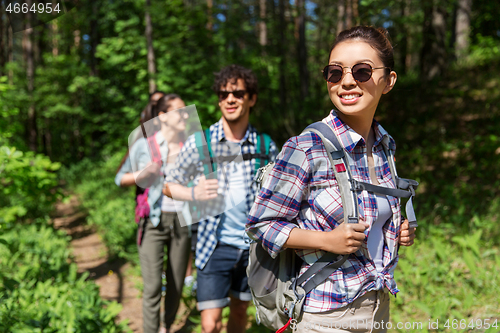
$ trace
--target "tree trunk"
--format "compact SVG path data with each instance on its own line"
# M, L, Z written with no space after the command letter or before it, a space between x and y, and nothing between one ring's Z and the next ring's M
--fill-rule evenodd
M213 31L213 0L207 0L207 30L212 31Z
M13 30L11 25L9 24L7 28L8 45L7 49L8 63L12 63L14 59L13 56ZM13 86L13 71L14 70L10 69L8 70L8 74L9 84Z
M298 13L298 30L299 34L298 47L298 64L299 70L300 90L301 102L305 101L309 94L309 74L307 66L307 49L305 31L305 10L305 0L296 0L297 7Z
M51 33L52 39L51 37L52 43L51 42L52 47L52 52L53 56L58 56L59 52L58 45L58 27L57 20L52 20L51 25Z
M52 155L53 157L52 150L52 145L51 147L52 142L52 138L50 130L50 121L47 117L44 120L44 131L43 140L44 148L44 152L52 161Z
M446 28L446 22L444 12L436 3L436 0L423 0L422 4L424 11L423 38L423 46L421 52L421 75L424 80L430 80L439 75L444 74L447 57L445 42Z
M0 76L3 76L5 71L5 62L6 64L5 55L6 45L5 40L6 42L6 37L5 31L8 29L4 29L4 25L5 27L8 26L4 23L9 21L8 20L5 16L5 21L4 19L4 15L0 15ZM3 1L0 5L0 9L3 14L4 10Z
M152 26L150 14L151 0L146 0L145 20L146 26L145 31L147 43L147 60L148 64L149 84L149 93L152 94L156 90L155 75L156 74L155 59L153 44L152 30Z
M399 58L400 72L404 75L407 71L407 67L408 45L408 39L410 38L406 24L405 25L407 14L407 7L406 0L402 0L401 3L400 12L401 22L398 28L402 37L399 42L400 48Z
M458 0L458 6L456 16L456 24L455 28L456 32L455 51L455 55L458 60L463 57L469 46L470 20L471 10L472 4L472 0Z
M266 13L266 0L259 0L259 10L260 14L259 31L259 42L261 46L266 46L267 44L267 34Z
M346 28L348 29L352 27L352 0L346 0L345 10L346 24Z
M360 23L359 9L358 4L358 0L352 0L352 11L353 21L355 25L359 25Z
M345 29L344 18L345 20L345 0L339 0L338 3L338 7L337 24L336 35L337 35L342 31Z
M37 138L36 115L36 111L34 99L34 64L34 54L32 37L33 39L34 30L31 26L33 18L29 10L26 15L26 29L24 33L25 42L23 43L26 62L27 88L29 97L28 110L28 141L29 149L36 152L37 150ZM31 8L32 2L33 1L27 0L28 8Z
M279 39L278 44L279 60L279 73L280 71L279 80L279 86L280 108L287 111L287 117L284 122L285 129L287 130L287 134L291 136L293 135L292 123L294 119L293 109L287 107L286 88L285 72L286 68L286 52L285 48L286 42L285 38L286 34L285 7L285 0L279 0Z
M99 4L96 2L92 2L92 18L90 22L90 35L91 43L90 66L90 76L99 76L98 61L96 57L96 49L100 42L100 38L98 22L99 14Z

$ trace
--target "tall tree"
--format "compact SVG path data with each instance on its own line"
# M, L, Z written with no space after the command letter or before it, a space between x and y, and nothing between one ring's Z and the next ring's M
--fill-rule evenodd
M266 14L266 0L259 0L259 15L260 19L259 24L259 42L261 46L266 46L267 44L267 26L266 19L267 21Z
M352 17L352 0L346 0L345 9L345 14L346 28L348 29L352 27L353 26Z
M207 30L212 31L213 29L213 0L207 0Z
M90 72L91 76L99 76L98 61L97 56L96 58L97 47L100 42L99 23L98 25L99 19L99 3L93 0L91 11L92 9L92 14L90 22L90 39L91 43L90 52Z
M296 4L298 13L297 19L298 31L298 35L299 35L297 47L298 47L298 66L299 70L300 90L300 99L302 103L305 99L309 96L309 73L307 65L307 48L305 28L306 21L306 17L305 0L296 0Z
M33 45L34 28L32 28L33 24L33 18L31 13L29 10L26 14L26 18L24 35L24 50L26 62L27 87L29 100L28 105L28 145L30 150L37 151L37 129L36 110L34 98L34 85L35 63ZM27 0L28 8L31 8L32 2L33 1Z
M153 35L152 37L153 30L151 20L150 12L151 4L151 0L146 0L145 21L146 29L145 27L145 32L147 44L147 57L149 80L149 94L153 93L156 89L155 76L156 74L155 57L153 45Z
M293 109L287 107L286 82L285 74L286 68L286 51L285 47L286 43L286 32L285 9L285 0L279 0L279 6L278 10L279 14L279 38L278 42L279 62L279 88L280 104L283 109L287 111L287 116L284 122L285 128L290 136L294 134L293 125L294 118Z
M5 32L8 30L3 27L8 25L4 23L8 21L9 20L4 19L4 15L0 13L0 76L4 75L5 65L6 61L5 60L6 38L7 40ZM2 1L0 4L0 9L1 13L4 13L4 6Z
M443 74L446 65L447 55L445 42L446 30L446 24L445 13L438 0L423 0L422 2L424 17L422 33L423 41L421 52L421 75L424 80L430 80L439 75Z
M11 63L14 61L13 48L13 29L11 25L9 25L11 24L7 25L7 58L9 63ZM9 69L8 72L9 84L13 85L13 80L14 74L12 69Z
M472 0L458 0L458 7L456 13L456 22L455 31L456 35L455 48L455 55L457 59L461 58L465 55L465 51L468 49L469 45L470 23L471 14Z
M338 35L341 31L345 29L345 22L344 24L346 8L345 7L345 0L339 0L338 3L337 22L336 35Z

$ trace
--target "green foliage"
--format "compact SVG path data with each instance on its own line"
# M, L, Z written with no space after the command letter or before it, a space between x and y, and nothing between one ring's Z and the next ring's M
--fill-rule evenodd
M440 324L438 332L464 332L468 330L444 329L444 325L447 320L464 320L468 323L472 320L491 318L491 322L500 318L499 304L500 306L499 267L496 259L500 250L498 246L490 247L488 237L482 236L482 230L477 230L469 234L450 237L441 232L433 232L421 234L419 229L416 243L413 247L400 247L400 258L395 275L400 291L391 310L391 319L392 323L401 322L423 322L424 332L429 332L428 322L438 320ZM404 332L420 332L423 330L404 330Z
M118 187L114 182L116 172L124 153L116 153L109 159L99 162L92 162L87 159L61 171L61 177L69 182L69 187L77 194L82 206L88 213L87 222L96 227L108 249L111 256L116 256L137 262L138 261L136 241L136 232L137 226L134 220L134 189L130 188L126 189Z
M0 146L0 228L7 228L20 217L25 218L33 218L39 216L44 216L50 212L57 198L61 196L60 192L54 187L57 185L57 176L55 172L60 168L60 163L53 163L45 156L31 152L24 153L13 147Z
M98 287L92 282L85 281L89 274L78 275L76 264L70 263L69 244L69 237L60 231L56 231L50 227L46 226L46 221L38 220L36 224L28 225L17 225L10 230L2 234L0 241L0 332L79 332L83 333L104 332L120 332L129 331L125 323L115 324L114 319L122 307L115 302L104 302L99 296Z

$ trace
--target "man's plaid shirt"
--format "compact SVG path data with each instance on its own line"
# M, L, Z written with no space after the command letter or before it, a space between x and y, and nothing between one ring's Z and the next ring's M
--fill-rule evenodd
M343 212L340 191L324 147L319 136L313 133L306 133L289 139L278 156L274 167L263 186L250 213L247 225L247 232L253 238L259 240L271 256L275 257L280 252L292 229L296 227L313 230L330 231L343 222ZM378 273L368 251L366 238L360 250L350 255L347 261L324 282L307 294L303 311L314 313L327 311L342 307L371 290L378 290L387 287L393 295L398 292L393 275L398 259L398 238L401 221L400 203L396 197L388 196L393 216L383 226L384 241L383 256L383 271ZM351 161L349 167L355 180L371 183L364 139L337 117L334 110L322 121L333 128L341 144L345 149ZM376 175L381 186L395 188L381 139L389 134L374 120L375 141L372 152L374 160ZM358 197L360 220L366 222L371 226L365 232L367 237L378 215L376 195L365 191L359 191ZM304 260L300 274L325 253L318 250L296 250L297 254ZM395 141L390 137L388 149L395 151Z
M218 198L204 202L204 219L199 222L198 229L198 239L196 247L196 259L195 264L198 269L203 269L215 249L218 241L217 236L217 229L221 220L223 211L231 207L225 207L226 201L224 197L229 188L229 182L226 176L228 161L217 164ZM191 135L184 144L177 158L175 167L166 178L165 182L177 183L185 186L192 180L196 185L204 172L204 167L199 155L195 140L195 136ZM232 143L226 140L221 119L210 127L211 148L215 156L230 156L236 154L256 153L257 138L259 134L253 126L249 124L247 131L241 142L241 150L239 149L240 145ZM258 191L258 186L253 181L255 170L255 159L243 161L244 165L244 179L247 190L246 200L247 212L249 212L255 199L255 195ZM269 149L270 161L274 161L277 154L277 149L275 144L272 140ZM246 236L244 230L246 221L241 221L242 227L242 237Z

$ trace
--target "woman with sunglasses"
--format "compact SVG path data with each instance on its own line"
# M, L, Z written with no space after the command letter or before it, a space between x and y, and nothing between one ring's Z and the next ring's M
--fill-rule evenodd
M162 194L164 175L169 173L173 168L175 159L181 148L185 139L186 121L187 115L184 111L185 104L177 94L167 94L160 98L153 109L153 116L152 121L145 125L145 133L155 136L153 144L144 138L139 139L132 147L130 151L130 159L136 183L143 187L148 187L147 200L149 207L149 216L141 219L138 233L139 257L144 285L143 294L143 328L145 333L169 332L170 327L173 323L179 306L187 266L189 261L190 245L191 241L189 227L181 225L178 213L183 215L185 221L191 221L185 202L173 200ZM164 302L164 309L163 326L160 331L160 310L162 282L162 276L165 254L167 255L166 266L166 273L167 287ZM155 144L161 155L161 165L152 161L149 145Z
M393 273L397 263L399 245L411 246L415 237L415 228L410 228L407 220L403 221L399 201L396 197L375 194L367 191L358 191L359 223L343 223L343 211L341 194L325 149L318 135L308 132L288 140L277 159L275 165L254 204L247 223L247 232L255 239L274 257L284 248L294 248L303 261L301 274L327 252L348 255L348 259L322 283L306 295L300 324L306 325L310 332L325 331L324 323L329 323L327 332L385 332L389 318L389 294L395 295L398 291ZM340 32L330 51L328 64L323 70L329 96L335 107L322 121L330 126L351 161L349 167L355 180L391 188L395 187L383 145L394 153L395 142L374 118L380 98L392 89L398 76L394 70L393 50L385 29L360 26Z

